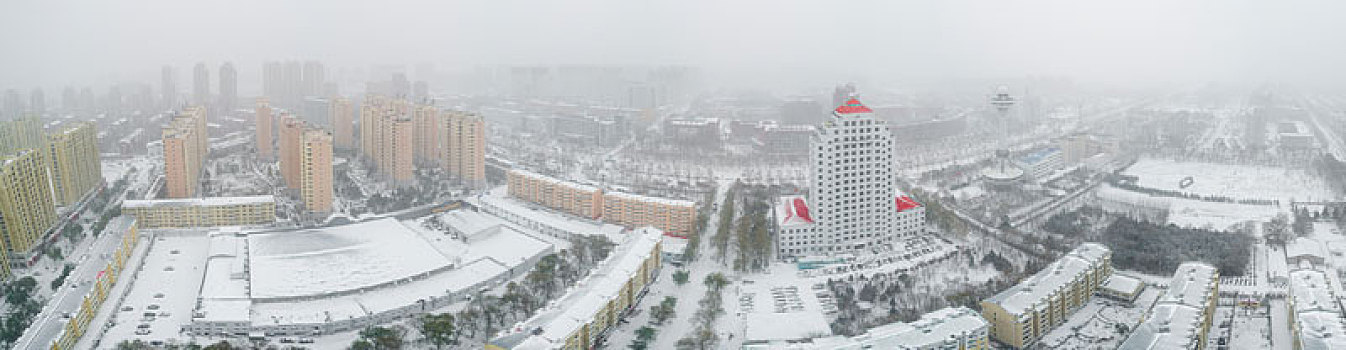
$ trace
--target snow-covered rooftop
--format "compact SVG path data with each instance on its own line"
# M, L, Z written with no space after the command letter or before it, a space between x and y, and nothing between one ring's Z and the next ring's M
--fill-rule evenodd
M1300 341L1301 349L1339 349L1346 348L1346 326L1342 319L1343 314L1329 282L1329 276L1324 272L1312 269L1299 269L1290 272L1289 296L1294 317L1292 321L1295 325L1291 328L1299 333L1296 337Z
M1211 265L1199 262L1185 262L1177 268L1166 292L1160 297L1147 318L1122 344L1119 349L1128 350L1193 348L1202 340L1199 334L1201 323L1205 320L1209 298L1216 292L1217 269Z
M1328 258L1322 243L1314 239L1301 237L1292 240L1285 246L1287 258L1304 257L1316 257L1322 259Z
M522 169L513 169L509 171L522 175L554 184L569 187L573 189L590 192L596 191L599 189L593 186L582 184L571 181L567 181L548 176Z
M496 217L471 210L457 210L448 212L442 214L441 217L446 225L460 231L465 235L471 237L488 233L490 230L499 228L504 222L500 219Z
M951 345L956 348L958 338L986 329L989 325L977 312L965 307L954 308L950 307L927 313L913 323L895 323L877 327L851 339L861 348L870 349L911 349L944 348L940 345Z
M499 186L482 196L470 198L466 201L479 207L490 206L531 222L540 223L576 235L601 235L606 236L614 241L618 241L622 235L623 227L616 225L599 223L591 220L587 220L531 206L517 199L510 197L506 186ZM519 224L524 227L529 225ZM528 227L533 229L537 227Z
M1205 306L1209 296L1215 292L1215 282L1218 277L1216 268L1208 264L1200 262L1184 262L1178 266L1173 277L1170 281L1168 291L1160 297L1158 303L1175 303L1192 306Z
M626 282L639 271L641 265L654 254L660 254L653 249L659 244L663 231L651 227L633 230L593 272L575 285L561 298L552 302L533 317L503 332L497 340L508 339L511 344L504 348L519 349L549 349L561 347L568 336L579 328L593 320L598 311L617 295Z
M248 236L252 297L256 299L311 296L365 288L426 273L449 266L452 261L433 248L417 234L393 218L375 220L347 225L284 232L252 234Z
M481 259L466 264L456 269L432 274L425 278L371 291L334 297L307 299L300 301L270 302L261 301L253 303L251 312L252 324L256 326L294 324L318 324L346 320L386 311L415 304L419 300L425 300L432 296L441 296L462 291L485 282L510 268L490 259Z
M1133 277L1116 274L1113 274L1104 282L1101 288L1121 293L1134 293L1140 291L1143 285L1143 281Z
M785 227L814 224L814 220L806 199L802 196L798 195L780 197L774 206L775 216L778 226Z
M105 339L116 340L140 339L144 341L182 339L181 326L190 322L203 276L200 272L205 267L209 238L200 232L164 231L151 238L155 240L153 248L148 251L139 270L133 272L129 266L124 273L135 273L134 281L119 308L114 310L116 317L127 322L117 322L106 332ZM135 334L141 324L147 324L151 334L143 335ZM142 317L146 313L153 313L157 316L150 320ZM104 307L112 307L117 304L110 299ZM130 274L121 278L131 278Z
M258 196L213 197L173 199L141 200L127 200L123 202L123 208L147 208L167 206L220 206L250 204L275 203L275 198L271 195L262 195Z
M1076 277L1089 269L1091 265L1099 263L1104 256L1111 254L1108 247L1096 243L1084 243L1037 273L1018 284L986 300L999 305L1011 314L1020 315L1036 305L1042 304L1045 298L1073 281Z
M640 195L616 191L608 191L603 194L606 196L614 197L643 202L658 203L675 206L692 207L696 205L692 201Z
M742 311L746 312L745 341L753 342L792 341L824 337L832 334L831 330L821 304L813 290L793 284L770 284L766 282L743 286L742 296L750 296L750 301L742 306ZM781 327L787 323L790 327Z

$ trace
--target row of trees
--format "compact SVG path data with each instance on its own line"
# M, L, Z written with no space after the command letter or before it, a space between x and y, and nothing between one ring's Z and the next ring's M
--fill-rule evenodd
M667 296L657 305L650 306L650 314L649 325L637 329L635 333L636 337L628 347L633 350L644 350L649 348L650 344L657 335L657 329L650 326L660 326L669 319L676 316L676 307L677 299L671 296Z
M1242 276L1251 256L1252 236L1242 232L1225 232L1196 228L1184 228L1173 225L1163 225L1122 217L1116 219L1103 234L1103 243L1112 250L1112 262L1117 268L1130 269L1157 275L1169 275L1181 263L1187 261L1202 261L1213 265L1218 268L1222 276Z
M712 243L716 250L716 256L719 261L723 263L725 259L732 228L732 224L736 216L736 210L737 196L740 184L736 181L728 191L719 215L717 228L715 236L713 236Z
M701 236L707 232L710 218L712 215L717 193L717 188L713 186L706 193L698 210L695 233L688 236L688 243L683 252L683 259L688 262L694 261L697 257Z
M1126 175L1112 175L1107 178L1110 184L1116 187L1130 191L1156 196L1201 200L1202 201L1232 203L1254 205L1279 205L1281 201L1274 199L1236 198L1227 196L1211 195L1202 195L1188 192L1150 188L1140 186L1135 183L1137 177Z
M19 338L35 316L40 312L41 305L31 297L38 284L34 278L26 276L0 286L0 289L7 313L0 315L0 348L8 348L12 346L14 341Z
M733 263L734 271L763 271L769 267L774 253L774 243L770 231L771 223L769 219L772 209L771 205L775 193L780 193L781 189L768 186L746 186L744 193L743 204L744 214L740 217L734 237L738 254Z
M714 328L715 321L724 314L722 294L724 288L729 283L722 273L713 273L706 276L703 282L707 288L705 295L699 302L699 308L694 317L697 327L689 334L675 343L676 350L705 350L714 349L720 340Z
M1312 167L1328 184L1333 189L1335 193L1346 193L1346 163L1339 160L1329 153L1324 153L1323 155L1312 162Z

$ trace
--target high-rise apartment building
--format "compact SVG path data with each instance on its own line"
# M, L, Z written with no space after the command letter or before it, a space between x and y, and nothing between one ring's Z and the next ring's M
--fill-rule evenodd
M332 177L333 145L333 139L330 133L322 129L310 128L304 131L302 139L303 150L301 164L300 194L307 212L325 213L332 211L333 197Z
M45 161L41 151L37 149L24 149L16 152L0 156L0 217L0 248L9 259L19 259L28 260L32 255L30 250L40 242L43 236L56 220L55 208L51 195ZM4 263L0 269L7 269L8 263Z
M99 159L96 131L93 123L81 122L72 124L57 132L48 135L48 161L50 165L50 180L55 203L60 206L66 206L74 204L91 191L101 186L103 181Z
M399 99L389 99L377 96L369 96L361 111L361 131L362 155L371 163L382 177L398 185L410 184L414 179L415 126L411 113L412 107L409 102Z
M41 88L34 88L29 95L30 100L28 112L39 117L46 112L46 107L44 93Z
M862 251L878 245L894 242L900 235L896 229L901 195L895 189L892 137L883 122L875 119L872 111L857 100L851 99L835 109L831 118L816 130L810 141L811 186L809 199L814 203L815 228L804 237L796 237L797 241L805 242L801 254L835 254Z
M447 170L450 175L460 179L465 183L475 187L485 186L485 123L481 116L459 111L447 111L440 114L444 120L441 124L445 129L439 136L443 141L441 155L441 165Z
M9 154L24 149L44 149L45 138L43 134L43 124L40 119L33 116L4 121L0 121L0 154Z
M26 108L23 103L22 98L17 90L11 89L6 90L3 106L3 113L0 113L0 119L13 119L18 118L23 115L23 112Z
M257 99L255 116L256 120L256 135L255 137L257 152L260 158L269 160L275 158L274 149L274 126L275 122L269 102L267 98L263 97Z
M199 62L194 66L193 83L193 103L200 106L204 106L210 104L210 92L209 71L206 65Z
M283 114L279 120L279 167L286 187L292 189L298 189L301 185L300 177L302 176L302 155L304 122L290 114Z
M413 112L414 135L413 139L414 147L414 159L417 164L428 165L438 163L441 155L441 141L440 134L445 129L440 125L444 122L439 112L434 106L424 105L416 105Z
M442 167L445 171L471 185L479 186L485 183L485 122L480 116L458 111L441 111L426 105L415 105L403 99L392 99L371 95L361 107L360 124L361 155L376 167L379 173L401 185L413 180L415 165Z
M353 148L354 109L349 99L339 97L331 99L331 106L328 110L332 113L331 119L333 124L332 131L335 149L349 150Z
M170 120L169 125L164 127L163 134L165 185L168 198L186 198L196 196L199 185L199 178L203 163L208 153L208 137L206 127L206 109L197 105L186 109Z
M172 66L164 65L161 70L162 108L171 109L177 107L177 92L176 79Z
M302 89L301 91L302 97L315 96L321 96L322 90L325 84L325 68L320 62L314 61L307 61L303 63L302 74Z
M219 97L218 108L222 111L231 111L235 109L238 101L237 88L237 72L232 63L226 62L221 67L219 73Z
M848 83L844 85L838 85L834 90L831 108L839 107L843 105L856 94L856 86L852 83Z
M282 62L266 62L263 66L263 93L275 105L291 110L298 110L302 108L303 99L306 95L305 90L305 65L298 61L284 61ZM321 65L315 62L310 62L316 68L313 79L321 81Z

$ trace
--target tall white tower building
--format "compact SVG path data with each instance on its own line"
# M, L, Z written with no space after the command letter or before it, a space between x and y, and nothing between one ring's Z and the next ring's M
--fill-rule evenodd
M821 245L830 253L864 249L880 243L892 241L896 214L892 134L884 122L874 118L873 111L853 97L834 109L832 117L819 128L811 138L810 160L813 169L809 194L816 207L816 216L823 234Z
M925 229L924 208L908 196L901 194L896 187L893 136L885 123L875 118L872 110L853 97L834 109L830 119L817 128L810 141L811 184L807 200L801 196L787 196L780 199L774 209L777 226L777 247L779 257L825 256L863 252L880 248L902 249L901 241Z

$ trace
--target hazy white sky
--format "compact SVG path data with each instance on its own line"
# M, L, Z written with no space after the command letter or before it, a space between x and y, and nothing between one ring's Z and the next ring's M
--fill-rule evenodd
M794 75L851 79L858 77L974 78L1055 75L1114 82L1288 81L1321 83L1346 81L1346 21L1340 20L1346 1L1151 1L704 1L700 0L456 1L92 1L15 0L0 2L0 88L83 86L135 79L154 82L159 66L173 63L184 75L193 63L203 60L213 67L226 60L238 65L247 82L261 61L272 59L318 59L332 67L431 62L441 69L486 64L617 63L688 64L744 76Z

